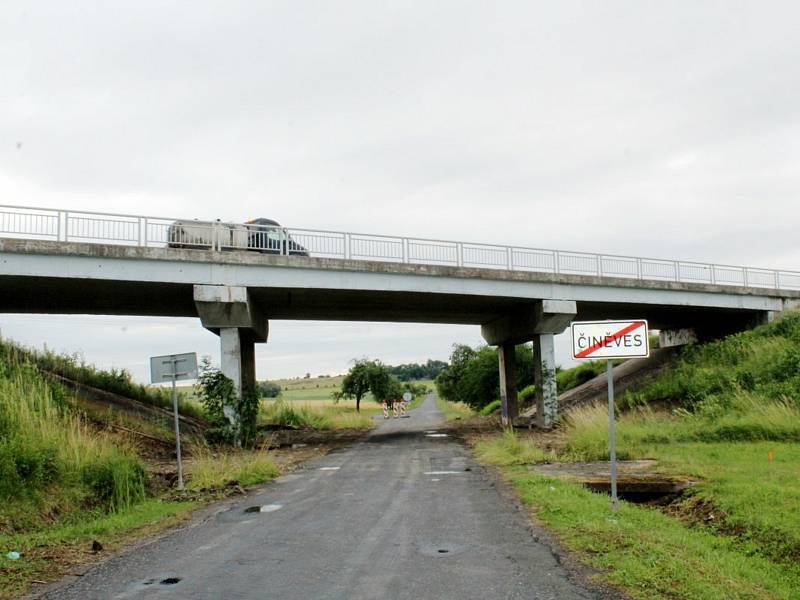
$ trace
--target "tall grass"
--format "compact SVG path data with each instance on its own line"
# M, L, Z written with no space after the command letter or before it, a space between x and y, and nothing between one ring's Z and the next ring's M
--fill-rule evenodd
M217 455L208 450L198 448L194 453L191 461L188 466L188 481L187 488L191 490L205 490L221 487L234 482L244 486L253 485L276 477L280 473L267 450L263 448L253 451L229 452Z
M617 454L622 459L638 456L650 445L696 442L800 442L800 409L793 403L779 400L770 402L750 393L739 392L730 398L725 412L718 412L716 406L708 410L702 409L692 412L682 409L673 411L655 410L647 406L637 407L617 417ZM575 460L608 460L608 415L606 405L599 404L574 410L565 417L563 432L566 440L565 454Z
M361 413L356 412L354 407L342 405L331 405L314 402L309 404L287 401L280 398L268 403L262 403L259 418L259 425L275 425L300 429L312 429L325 430L351 428L358 429L368 429L374 425L370 415L375 413L376 409L368 410L363 408Z
M79 508L95 508L106 511L118 511L142 500L146 497L146 474L142 464L131 450L89 429L79 416L71 412L63 390L46 382L36 367L29 363L3 362L0 366L0 527L6 531L20 530L35 525L37 516L28 510L29 506L48 507L50 512L62 513Z
M529 464L549 461L554 459L555 455L547 453L541 449L529 440L523 440L511 429L504 432L478 441L475 448L476 453L481 460L493 464L503 466Z

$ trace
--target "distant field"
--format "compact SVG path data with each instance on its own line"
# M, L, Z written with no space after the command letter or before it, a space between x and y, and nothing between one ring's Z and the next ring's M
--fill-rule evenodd
M301 379L288 379L272 380L281 387L281 398L286 401L295 402L328 402L333 405L331 394L336 390L340 389L344 375L330 377ZM376 406L370 393L362 401L362 407ZM433 383L430 379L417 382L426 384L429 389L433 389ZM344 400L339 402L338 406L355 406L355 402L348 403Z

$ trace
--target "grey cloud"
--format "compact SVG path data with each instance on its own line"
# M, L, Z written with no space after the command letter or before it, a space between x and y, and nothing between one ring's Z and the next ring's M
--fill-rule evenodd
M559 3L501 2L240 2L141 2L120 5L92 2L6 2L0 31L0 201L169 216L231 219L268 215L292 226L476 241L796 269L800 263L795 233L800 216L800 100L798 6L793 2ZM446 336L477 342L475 330L284 324L293 337L268 345L259 366L288 372L303 355L313 364L301 371L334 369L375 342L375 355L441 357ZM116 360L133 362L156 341L178 336L215 352L215 340L192 322L148 328L133 320ZM93 347L101 361L106 322L66 320L63 328L14 325L30 339L52 338L66 348ZM420 334L418 345L404 337L408 330ZM93 333L77 338L76 327Z

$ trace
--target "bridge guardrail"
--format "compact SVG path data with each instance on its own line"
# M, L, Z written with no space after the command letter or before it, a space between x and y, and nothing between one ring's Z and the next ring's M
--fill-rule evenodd
M800 272L695 262L452 241L234 223L28 207L0 205L0 237L155 247L207 248L218 251L239 249L286 255L307 255L327 258L395 262L425 265L439 265L578 275L609 276L642 280L655 280L793 290L800 290Z

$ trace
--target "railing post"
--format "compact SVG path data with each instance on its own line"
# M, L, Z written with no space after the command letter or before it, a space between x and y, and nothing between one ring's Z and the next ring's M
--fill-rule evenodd
M64 242L68 242L69 230L69 213L68 211L64 211Z
M148 246L148 218L144 216L142 224L143 230L142 234L143 246L146 247Z
M554 251L552 252L553 256L553 267L555 275L560 273L560 256L558 251Z
M780 289L781 285L780 278L780 271L775 271L774 274L775 283L775 287L776 289Z
M642 266L642 259L637 257L636 262L636 275L638 280L642 280L643 279Z
M351 235L348 233L344 233L344 246L343 250L345 259L351 259Z
M679 261L673 261L675 279L676 283L680 281L680 268Z
M457 242L457 264L459 267L463 267L464 265L463 247L463 243L459 242Z
M743 270L743 278L744 286L747 287L749 286L749 278L748 269L747 267L743 267L742 272Z
M406 238L402 238L402 262L405 263L409 263L408 244L408 239Z
M716 269L714 264L710 264L710 280L711 284L716 284Z
M506 247L506 264L507 270L513 270L513 251L511 247Z
M281 254L287 256L290 254L289 243L289 236L288 231L285 227L281 229L282 235L282 243Z
M602 277L603 275L602 260L602 255L597 255L597 272L598 276Z

